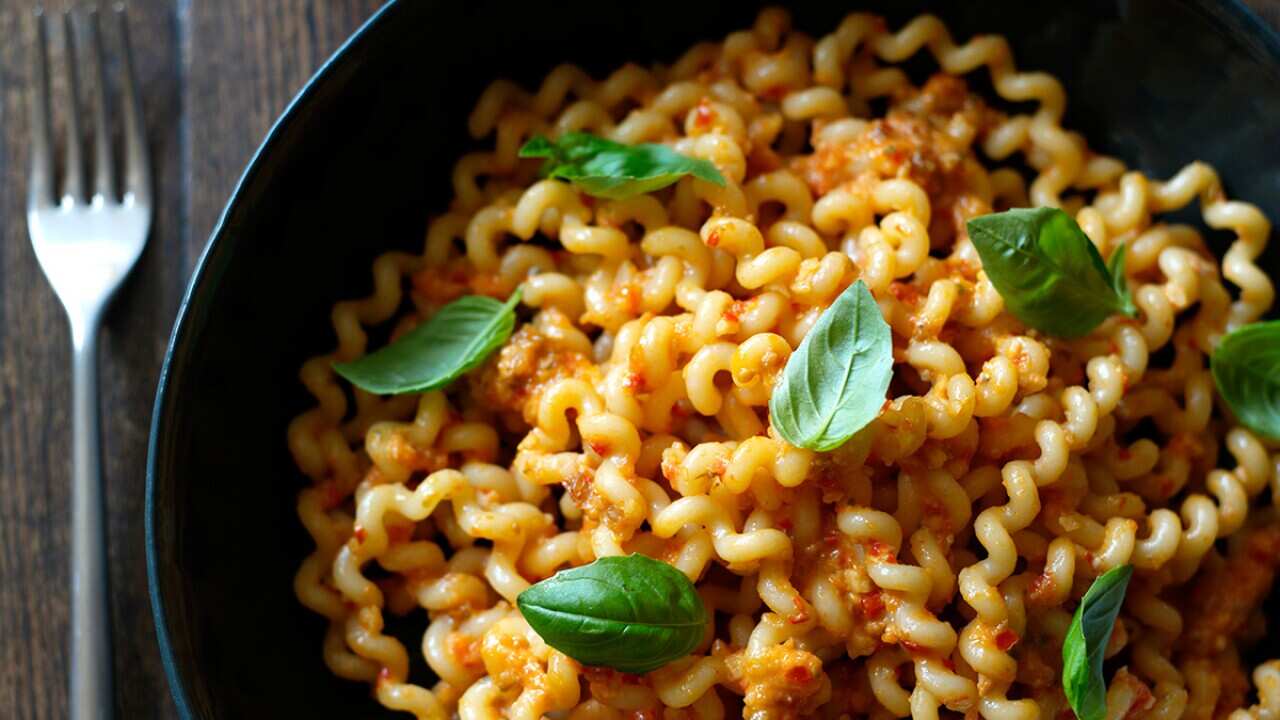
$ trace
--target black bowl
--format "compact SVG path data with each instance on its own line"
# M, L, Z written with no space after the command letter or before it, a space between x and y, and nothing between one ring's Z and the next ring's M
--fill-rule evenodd
M322 621L296 603L290 582L310 543L294 514L295 495L303 481L286 450L285 424L309 402L296 377L301 361L334 345L328 319L332 301L369 292L371 259L388 248L420 249L427 217L449 202L451 162L470 145L464 121L489 79L504 75L532 87L559 61L577 62L597 77L626 61L670 61L691 44L750 25L757 7L662 0L640 4L401 0L385 6L309 82L266 138L227 206L183 302L160 380L151 438L146 503L149 574L161 653L177 705L184 718L381 717L365 686L334 679L321 662ZM1019 67L1048 70L1065 82L1070 99L1066 125L1084 132L1094 145L1155 176L1167 176L1195 157L1216 165L1232 196L1258 204L1274 218L1280 203L1280 39L1240 5L1208 1L1127 0L1045 4L1003 0L938 6L958 40L980 32L1004 33L1014 46ZM793 13L796 26L816 35L830 31L856 3L798 2ZM912 2L873 3L896 26L923 8ZM1280 269L1274 239L1264 267Z

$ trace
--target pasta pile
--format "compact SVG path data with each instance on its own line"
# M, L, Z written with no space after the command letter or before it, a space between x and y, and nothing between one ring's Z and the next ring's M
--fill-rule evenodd
M337 348L304 364L300 377L317 402L289 425L289 447L311 484L298 495L298 515L316 544L294 579L299 601L328 620L322 655L335 676L369 683L380 704L424 718L934 717L950 712L1001 720L1066 717L1059 656L1074 606L1096 575L1128 563L1136 570L1107 653L1109 718L1280 718L1280 660L1261 664L1248 680L1239 649L1265 634L1260 607L1280 563L1280 454L1218 410L1207 358L1225 332L1264 316L1273 301L1273 285L1255 263L1270 229L1257 207L1226 198L1214 169L1195 161L1167 180L1151 179L1087 148L1084 138L1059 126L1067 98L1053 76L1017 70L1006 39L988 34L957 44L937 17L920 16L894 32L878 16L854 14L818 41L791 29L785 11L766 9L749 29L694 47L668 67L625 66L598 82L570 64L555 68L533 94L500 80L486 90L470 118L470 133L493 148L461 157L453 172L453 204L430 224L421 256L389 251L373 263L373 294L333 306ZM517 594L558 570L633 551L667 562L693 580L712 618L695 653L642 676L579 665L535 634L514 605ZM1123 244L1138 318L1113 317L1083 339L1065 341L1030 331L1005 310L967 236L966 220L1010 207L1062 206L1105 256ZM770 426L767 405L776 376L824 309L857 279L869 287L893 333L894 381L871 429L829 454L789 446ZM369 328L389 324L396 338L463 294L506 297L523 286L517 331L485 364L441 391L383 397L349 388L331 367L367 354ZM589 197L516 155L528 138L582 130L626 144L657 142L716 165L726 186L687 176L669 188L619 201ZM419 650L438 679L429 688L409 680L410 649L384 631L384 616L424 610L430 619ZM1159 217L1197 202L1205 224L1231 236L1220 265L1198 230ZM968 90L965 76L985 71L1000 98L1032 109L1009 115ZM895 64L927 51L941 70L917 87Z

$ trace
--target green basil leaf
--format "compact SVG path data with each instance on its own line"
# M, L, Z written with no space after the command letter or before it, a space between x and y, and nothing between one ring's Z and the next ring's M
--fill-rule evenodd
M641 555L604 557L584 566L563 571L521 592L516 601L525 620L548 644L585 665L606 666L627 673L646 673L690 653L703 640L709 618L704 605L689 578L669 564Z
M1012 210L973 218L966 223L970 238L978 252L990 281L1004 299L1006 307L1025 324L1048 334L1065 338L1079 337L1091 331L1112 314L1136 315L1123 274L1123 253L1115 258L1112 269L1108 269L1095 246L1069 215L1056 207Z
M1280 320L1249 324L1235 330L1224 337L1211 357L1211 368L1219 393L1240 422L1257 433L1273 440L1280 440Z
M725 179L711 162L683 155L662 144L641 144L630 146L604 139L587 132L567 132L554 141L537 135L520 148L519 157L547 158L540 173L544 176L568 180L591 195L608 199L621 199L657 190L674 183L687 174L721 186L725 186Z
M334 364L335 371L361 389L378 394L400 394L426 391L442 387L478 365L509 338L515 326L514 308L520 300L522 289L518 288L505 303L483 296L466 296L446 305L428 320L386 346L352 362Z
M1128 316L1133 317L1137 315L1137 309L1133 301L1131 292L1128 286L1125 273L1126 253L1126 246L1121 244L1113 253L1108 265L1108 271L1112 286L1121 301L1119 311Z
M1063 666L1063 686L1067 699L1079 720L1104 720L1106 712L1106 683L1103 673L1104 654L1111 637L1133 570L1132 566L1124 565L1113 569L1096 578L1077 608L1067 633L1062 650Z
M893 372L892 335L876 301L863 281L859 280L845 290L821 316L789 359L770 398L769 407L773 426L783 438L793 445L820 451L836 449L879 415Z

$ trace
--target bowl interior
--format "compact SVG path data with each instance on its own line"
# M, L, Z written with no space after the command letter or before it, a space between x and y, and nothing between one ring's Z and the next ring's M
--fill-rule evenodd
M464 126L472 105L489 80L503 75L533 89L557 62L577 62L597 78L625 62L669 62L694 43L749 26L757 5L657 1L644 4L555 3L394 1L314 80L272 133L233 197L182 310L158 394L150 463L148 541L162 647L180 708L198 718L382 716L364 686L333 678L320 660L324 623L294 600L291 580L310 543L294 514L295 496L303 481L284 444L286 424L310 402L296 377L303 359L333 346L328 314L333 301L369 292L371 259L388 248L420 249L428 215L448 205L452 160L473 146ZM978 32L1004 33L1014 45L1018 67L1044 69L1061 78L1070 93L1066 125L1085 133L1092 145L1156 176L1167 176L1194 158L1216 165L1231 195L1258 204L1272 216L1280 206L1280 143L1274 142L1274 119L1280 114L1280 48L1274 36L1236 6L1212 2L1141 0L1052 4L999 1L935 7L960 41ZM792 2L795 25L815 36L829 32L849 9L845 3ZM924 8L924 2L868 3L860 6L883 10L894 28ZM415 657L425 619L420 615L396 626ZM1263 265L1280 278L1274 240ZM931 73L933 61L921 58L909 64L912 71ZM419 659L413 670L425 681L426 666Z

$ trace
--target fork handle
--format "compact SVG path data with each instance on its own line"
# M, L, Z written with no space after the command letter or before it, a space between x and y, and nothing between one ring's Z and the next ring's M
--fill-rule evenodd
M113 716L111 630L108 598L107 551L104 524L105 510L101 470L99 411L97 383L97 338L99 326L97 313L89 313L87 318L71 320L73 343L73 475L71 519L72 527L71 647L70 720L109 720Z

